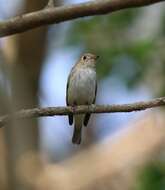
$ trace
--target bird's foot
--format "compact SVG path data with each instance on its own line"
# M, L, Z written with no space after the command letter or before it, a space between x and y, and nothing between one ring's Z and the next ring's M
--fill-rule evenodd
M76 110L76 105L73 105L72 108L73 114Z

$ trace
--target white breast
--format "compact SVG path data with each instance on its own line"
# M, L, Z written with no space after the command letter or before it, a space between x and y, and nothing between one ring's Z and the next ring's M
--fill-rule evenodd
M68 101L70 105L74 105L76 103L77 105L86 104L92 104L93 101L95 97L96 79L96 73L94 69L88 68L84 68L86 69L80 69L73 73L72 81L71 79L70 81L68 91Z

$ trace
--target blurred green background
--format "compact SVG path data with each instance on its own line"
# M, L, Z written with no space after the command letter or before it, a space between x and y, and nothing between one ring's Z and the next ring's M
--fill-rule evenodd
M98 99L98 103L112 104L113 103L125 103L137 100L145 100L151 97L158 97L165 96L165 6L163 3L143 8L124 10L107 15L83 18L53 26L32 31L9 38L1 39L0 44L1 48L0 53L0 79L1 89L0 96L1 106L6 100L7 104L5 108L1 108L1 114L5 113L9 102L19 102L13 107L16 109L29 108L39 106L46 106L65 105L65 90L67 77L70 70L83 52L91 52L101 56L97 66L98 80L100 88ZM86 149L86 150L93 145L108 143L104 138L107 137L111 140L113 131L118 132L123 126L127 129L128 123L132 121L132 128L136 122L132 118L140 119L136 115L140 113L130 113L130 115L111 115L93 116L90 125L91 127L87 128L84 133L83 145L78 148L73 146L71 143L72 128L68 128L68 122L66 118L45 118L31 122L19 123L14 127L5 132L6 143L9 156L9 166L8 171L13 179L14 174L10 171L15 170L16 160L30 150L41 151L45 160L49 163L53 163L57 164ZM154 149L154 158L150 160L137 170L136 181L133 186L135 190L161 190L165 189L165 161L163 156L164 148L159 151ZM45 5L47 1L35 1L31 4L29 0L21 1L14 1L18 3L8 3L4 0L0 0L1 5L0 10L1 21L11 16L40 9ZM164 120L164 108L157 112ZM70 3L74 1L65 1L67 2L56 1L57 5L64 3ZM9 76L12 69L14 72L14 77ZM11 186L18 190L16 185L11 183ZM17 100L11 98L13 93ZM21 185L21 190L26 189ZM9 45L5 45L12 39ZM143 94L139 89L143 88ZM145 114L139 115L145 118ZM27 126L26 130L22 125ZM75 0L74 3L80 2ZM145 93L148 94L143 98ZM119 87L114 86L120 84ZM120 139L120 135L116 138ZM108 189L108 186L103 188ZM165 127L165 120L163 124Z

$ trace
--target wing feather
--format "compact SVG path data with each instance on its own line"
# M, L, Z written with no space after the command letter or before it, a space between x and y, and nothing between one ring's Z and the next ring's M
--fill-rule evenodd
M84 126L87 126L88 123L91 115L92 114L88 113L85 115L84 122ZM94 104L96 100L97 88L97 82L96 80L95 91L95 96L93 100L92 104Z
M66 91L66 102L67 106L69 106L68 93L69 84L71 76L72 70L68 77ZM69 124L72 125L73 123L73 114L69 114L68 116Z

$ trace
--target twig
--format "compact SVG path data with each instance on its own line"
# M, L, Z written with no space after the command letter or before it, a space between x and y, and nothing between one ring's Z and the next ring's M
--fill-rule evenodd
M25 14L21 16L18 16L2 22L0 22L0 37L2 37L14 34L19 33L35 28L45 25L56 23L56 24L62 22L82 17L89 16L106 14L121 10L122 9L132 8L144 6L153 4L159 2L164 2L165 0L105 0L103 1L99 0L101 1L90 1L86 3L82 3L73 5L66 5L49 9L45 9L38 11L30 13Z
M165 97L160 97L162 98L157 98L149 101L143 102L138 102L129 104L117 105L97 105L83 106L85 105L74 107L75 108L69 106L67 107L55 107L39 108L35 108L31 109L21 110L17 112L12 115L12 119L13 117L16 119L25 118L42 117L60 115L67 115L71 113L75 114L88 113L107 113L126 112L141 111L147 109L156 107L165 106ZM0 127L4 126L10 119L11 117L10 115L0 116Z

